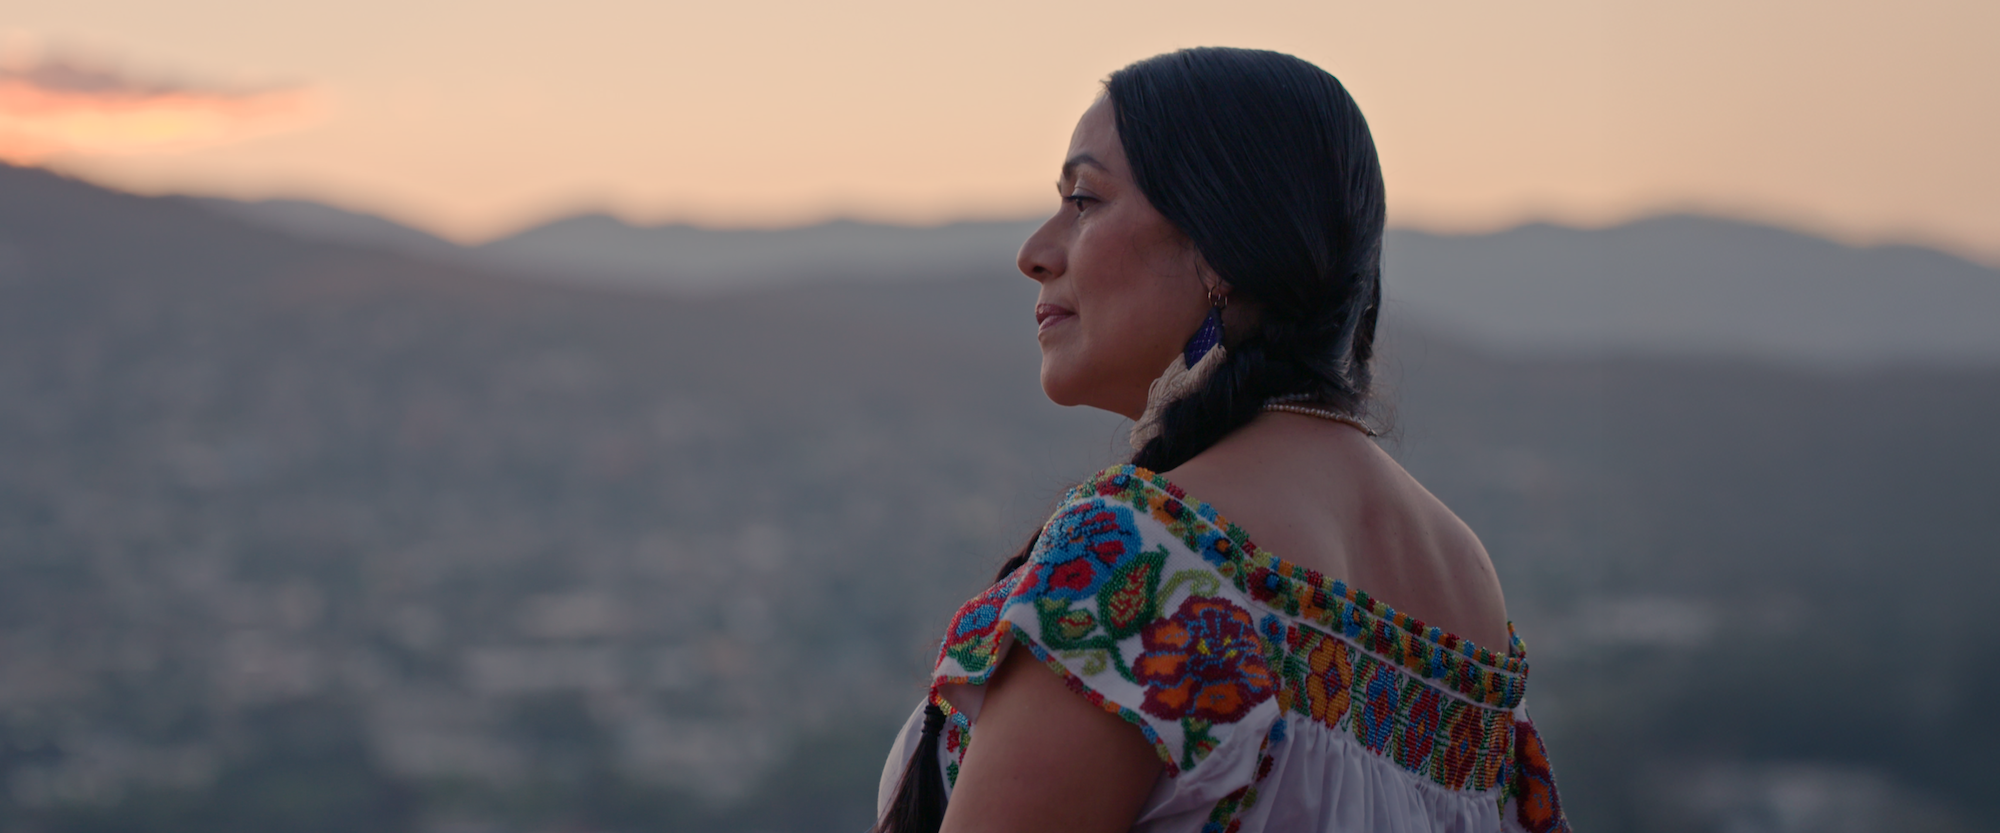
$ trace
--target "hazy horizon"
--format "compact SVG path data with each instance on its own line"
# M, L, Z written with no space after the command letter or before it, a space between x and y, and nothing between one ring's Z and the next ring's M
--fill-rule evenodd
M725 228L797 226L839 217L906 224L1027 216L1054 205L1049 185L1071 126L1105 74L1138 57L1205 43L1291 51L1337 74L1360 101L1381 146L1395 225L1443 233L1490 231L1537 220L1594 228L1661 213L1692 212L1784 225L1851 243L1910 242L2000 264L2000 109L1967 103L2000 100L2000 50L1990 49L2000 7L1970 0L1902 4L1702 3L1630 8L1573 0L1527 7L1313 4L1283 0L1229 6L1025 3L990 9L945 9L889 0L830 7L790 3L705 8L601 2L478 8L390 6L386 0L270 7L233 0L198 0L162 7L125 0L20 0L0 33L0 154L138 192L304 198L397 219L464 244L582 209L602 210L644 225L674 220Z
M454 236L446 229L372 205L348 203L303 192L284 192L247 197L221 192L194 190L153 191L141 188L126 188L84 172L43 165L39 167L89 183L144 196L177 197L245 203L308 203L392 222L461 247L479 247L562 222L587 217L607 217L636 228L680 227L715 232L792 231L845 223L906 229L936 229L969 224L1042 222L1048 211L990 212L908 219L873 216L860 212L773 219L767 222L730 220L691 215L661 215L608 202L581 201L548 206L543 210L470 238ZM1387 229L1445 236L1481 236L1540 226L1586 231L1601 230L1652 220L1680 216L1695 216L1774 228L1825 239L1855 248L1915 247L1933 250L1992 268L2000 268L2000 253L1973 252L1914 233L1859 237L1816 226L1807 219L1689 205L1659 205L1624 214L1579 218L1555 212L1518 214L1480 223L1425 222L1422 218L1391 218Z

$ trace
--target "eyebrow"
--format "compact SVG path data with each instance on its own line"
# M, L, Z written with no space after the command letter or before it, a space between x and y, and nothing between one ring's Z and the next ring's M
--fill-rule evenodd
M1076 168L1082 165L1088 165L1109 172L1105 166L1088 153L1079 153L1065 161L1061 170L1061 176L1064 181L1072 179Z

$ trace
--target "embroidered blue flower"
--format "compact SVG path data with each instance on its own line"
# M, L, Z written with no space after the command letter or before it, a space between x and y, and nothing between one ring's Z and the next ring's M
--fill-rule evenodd
M1066 601L1077 601L1094 598L1117 568L1140 553L1141 542L1133 526L1132 512L1128 509L1089 502L1079 503L1052 520L1037 543L1033 559L1035 570L1023 592Z

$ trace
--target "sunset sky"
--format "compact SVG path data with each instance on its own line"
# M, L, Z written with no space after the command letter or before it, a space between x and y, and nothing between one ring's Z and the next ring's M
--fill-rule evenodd
M1009 4L360 0L278 3L237 0L9 0L0 22L0 155L140 191L310 198L377 213L471 242L578 209L608 209L640 222L683 220L718 226L779 226L840 216L903 222L1022 216L1054 207L1053 179L1072 124L1109 70L1159 51L1208 44L1266 47L1299 54L1341 77L1368 113L1384 158L1395 224L1442 230L1492 229L1535 218L1596 225L1667 210L1696 210L1777 222L1858 242L1923 242L2000 265L2000 4L1992 0L1579 2L1013 2Z

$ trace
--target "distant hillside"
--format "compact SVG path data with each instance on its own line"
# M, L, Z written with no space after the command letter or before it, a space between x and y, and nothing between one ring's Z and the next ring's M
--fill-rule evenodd
M1856 248L1781 229L1695 216L1668 216L1595 231L1536 225L1490 235L1455 237L1403 231L1390 236L1386 266L1390 301L1437 329L1476 343L1541 354L1614 353L1753 357L1827 367L1921 362L2000 363L2000 272L1933 250L1904 246Z
M1489 235L1446 236L1399 229L1388 236L1385 270L1389 303L1396 311L1469 343L1525 354L1735 356L1820 367L1930 362L2000 363L2000 272L1936 251L1910 247L1854 248L1782 229L1695 216L1669 216L1594 231L1535 224ZM231 215L311 238L437 257L454 253L482 266L537 277L704 294L814 283L847 284L1016 279L1014 254L1036 221L965 223L923 229L845 222L783 230L711 230L682 225L641 227L602 214L568 217L469 250L381 219L297 201L250 203L207 202Z
M308 200L288 199L245 201L207 197L188 197L188 202L250 224L282 232L305 241L324 242L429 257L458 257L464 254L463 247L431 234L375 215L352 211Z
M954 280L1014 275L1015 252L1036 224L1024 221L959 223L929 228L893 226L842 221L788 230L712 230L683 225L639 227L605 215L588 215L555 221L473 249L484 263L529 273L701 292L736 291L811 282L836 283L877 283Z
M889 729L916 701L937 629L1072 482L1121 453L1121 420L1052 406L1038 394L1026 279L854 284L811 275L763 290L692 296L521 278L468 265L280 234L172 199L140 199L32 170L0 167L0 781L0 830L337 833L578 830L853 831L866 826ZM2000 747L2000 726L1980 717L2000 678L1992 588L2000 583L2000 368L1945 364L1801 371L1736 358L1519 354L1473 347L1396 314L1385 325L1385 447L1466 520L1491 550L1534 664L1531 700L1579 829L1600 831L1987 830L1988 750Z
M947 281L1012 275L1015 252L1037 221L960 222L929 228L840 221L798 228L767 230L710 229L687 225L636 226L604 214L586 214L552 221L485 244L466 248L384 218L302 200L240 201L200 197L195 203L230 217L306 239L432 257L451 257L489 269L540 279L703 295L797 285L801 283L862 284Z

